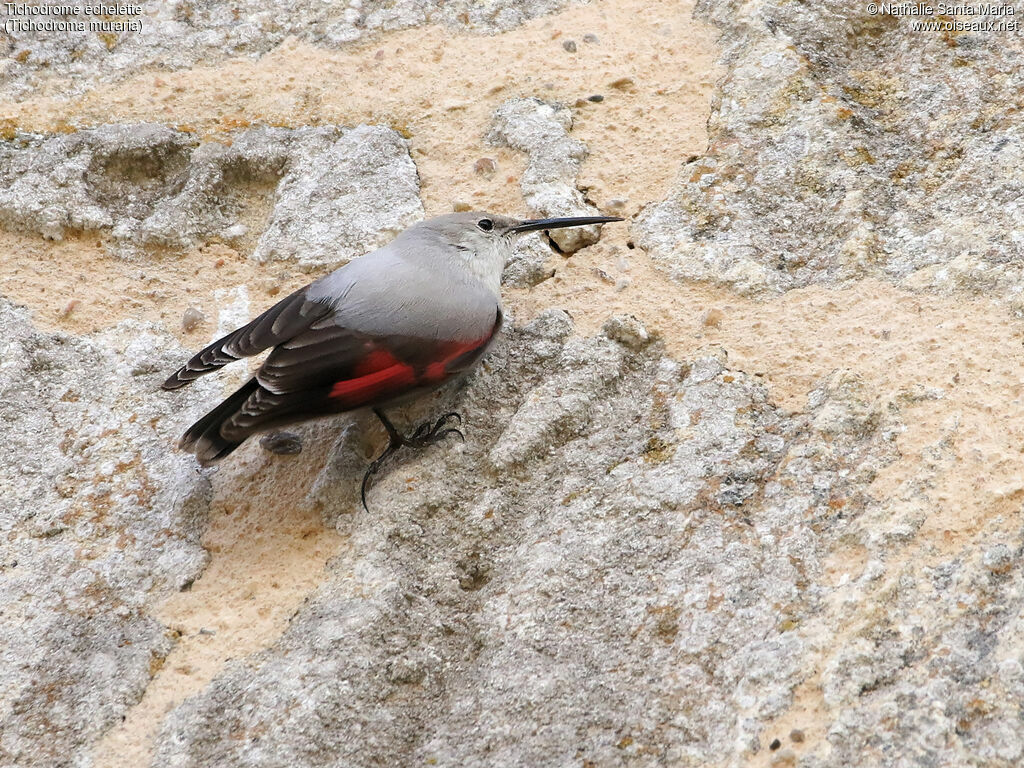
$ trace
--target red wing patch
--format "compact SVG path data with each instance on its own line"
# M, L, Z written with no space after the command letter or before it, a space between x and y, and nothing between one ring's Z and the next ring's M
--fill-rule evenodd
M466 343L454 342L445 343L438 346L439 359L427 365L423 372L423 379L430 382L437 382L458 371L459 367L453 364L465 355L478 349L489 340L490 336Z
M402 364L389 350L378 347L374 347L371 342L367 342L368 354L354 369L354 379L365 376Z
M328 397L344 401L346 408L354 408L388 399L419 386L437 384L462 370L474 357L474 353L487 343L492 335L488 335L481 339L469 342L437 342L423 341L423 354L421 358L427 364L414 365L400 360L390 351L380 346L370 345L366 355L353 369L354 377L333 384Z
M402 391L411 387L416 381L415 370L410 366L399 362L391 357L394 364L369 373L335 383L331 389L329 397L349 401L351 407L358 407L358 404L367 403L397 394Z

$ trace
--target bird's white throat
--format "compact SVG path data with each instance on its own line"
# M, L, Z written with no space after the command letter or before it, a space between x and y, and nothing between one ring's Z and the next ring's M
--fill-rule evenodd
M501 279L504 268L512 252L512 242L510 238L503 237L496 240L478 245L473 249L459 249L459 254L462 258L466 270L486 286L494 295L500 299Z

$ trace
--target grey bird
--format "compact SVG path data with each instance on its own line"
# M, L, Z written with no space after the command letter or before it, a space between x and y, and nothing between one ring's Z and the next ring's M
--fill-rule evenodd
M172 391L241 358L272 350L253 378L186 430L178 446L195 454L204 467L220 461L254 434L323 416L370 407L389 435L389 446L371 463L363 479L361 494L364 506L368 480L391 454L404 446L420 448L461 432L451 424L462 421L457 412L420 425L408 436L399 433L381 409L421 395L465 374L480 360L495 337L503 319L499 280L516 239L527 232L621 221L619 217L602 216L524 220L480 211L443 215L411 226L382 248L358 258L289 295L247 324L207 346L167 379L162 388Z

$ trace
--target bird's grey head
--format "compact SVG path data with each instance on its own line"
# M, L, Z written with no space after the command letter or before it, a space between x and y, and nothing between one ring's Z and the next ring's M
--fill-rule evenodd
M503 215L477 211L470 211L443 215L423 221L406 232L418 230L420 236L432 237L450 249L454 255L463 260L469 271L481 280L497 294L500 292L500 278L515 242L521 235L534 231L621 221L620 217L581 217L523 220Z

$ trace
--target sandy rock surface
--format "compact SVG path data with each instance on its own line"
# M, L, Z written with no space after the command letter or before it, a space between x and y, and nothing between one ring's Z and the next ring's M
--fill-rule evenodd
M1024 544L1021 246L1023 33L914 31L912 21L844 3L380 2L143 4L141 33L18 32L5 38L0 106L0 766L755 765L1018 765L1024 757ZM316 276L371 249L422 216L474 208L527 216L615 213L629 222L523 240L505 269L506 324L493 350L465 384L393 412L403 427L458 409L467 437L392 459L359 506L359 479L385 438L372 417L360 414L297 427L302 453L274 456L252 440L212 471L173 448L180 432L246 377L243 363L170 394L158 385L189 354Z
M73 91L81 91L100 82L110 82L125 78L141 68L172 70L221 61L232 56L261 57L292 36L329 48L340 47L383 32L430 24L484 33L513 28L528 19L557 10L566 4L564 0L491 0L484 5L463 0L354 0L344 3L325 3L320 0L290 0L284 4L253 0L228 6L215 0L158 2L151 0L132 4L104 3L105 8L132 7L139 10L118 14L102 10L85 13L86 6L99 7L100 3L79 3L80 14L62 17L16 12L10 15L40 23L47 21L85 21L86 30L10 27L5 44L11 57L4 62L2 75L14 98L29 98L48 86L48 73L56 71L69 80ZM98 16L105 21L138 22L142 30L88 27Z
M251 255L254 260L288 260L300 266L340 266L369 248L380 246L422 216L416 172L403 139L388 128L361 126L348 130L333 128L255 128L229 133L216 141L201 143L197 136L157 124L107 125L56 138L30 138L24 143L7 143L0 173L0 219L9 229L34 231L51 240L61 240L69 230L92 230L108 235L118 255L137 255L147 247L182 251L215 238L230 243L241 243L251 231L243 219L247 192L262 188L273 205Z
M0 600L4 618L0 629L1 753L7 765L62 764L71 754L83 754L123 716L126 701L138 700L173 644L175 633L149 614L154 599L188 587L201 574L208 555L198 543L209 512L210 482L186 458L167 449L182 421L169 417L170 400L153 394L154 374L182 351L165 332L127 320L101 336L88 339L36 331L25 311L4 300L0 305L0 393L0 418L4 423L0 483L3 501ZM196 403L211 387L187 395L187 402Z
M638 226L638 242L677 278L717 281L744 291L785 290L811 284L839 285L870 275L916 288L1001 293L1019 306L1022 287L1021 261L1024 251L1020 225L1024 212L1024 127L1012 117L1023 80L1024 35L1020 31L927 33L909 31L913 21L828 2L811 14L789 3L725 3L707 3L703 10L723 31L723 54L733 75L723 81L709 125L710 151L687 166L667 200L646 210Z

